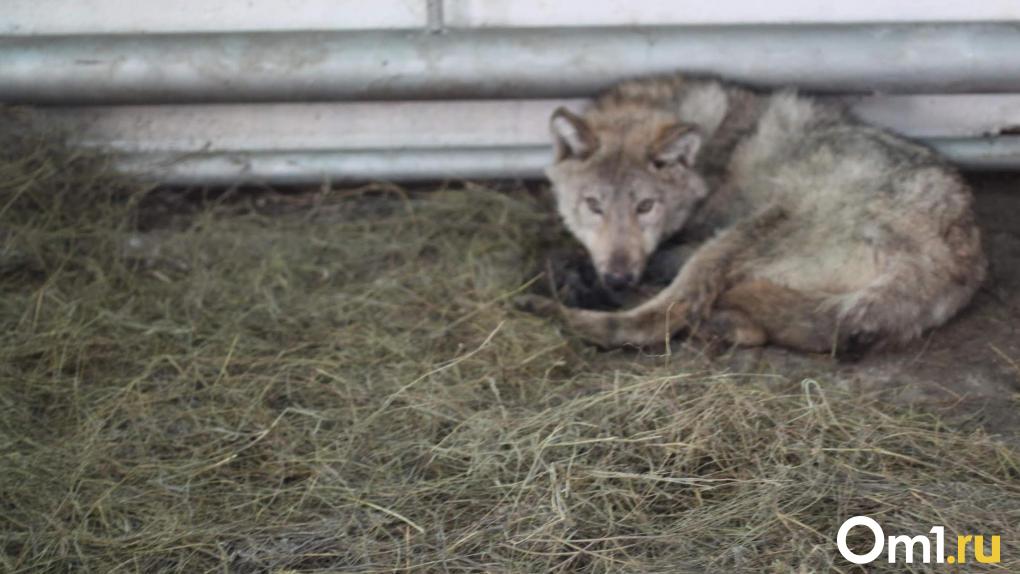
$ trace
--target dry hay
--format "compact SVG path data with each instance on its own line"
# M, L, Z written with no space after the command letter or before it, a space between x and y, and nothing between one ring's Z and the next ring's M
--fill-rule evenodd
M75 157L40 138L6 135L0 172L3 246L0 255L0 468L0 569L10 572L385 572L396 571L855 572L835 551L834 531L850 515L876 517L889 534L924 533L936 523L955 533L1002 535L1002 571L1020 570L1020 457L977 430L950 429L931 416L896 409L822 381L791 379L772 373L722 373L691 367L667 356L597 352L568 338L554 324L516 312L506 301L525 284L544 241L557 239L549 218L528 195L475 188L408 195L395 189L318 195L309 206L284 208L294 200L261 193L269 207L241 200L209 202L186 216L161 215L137 189L106 174L94 158ZM897 572L947 567L875 563Z

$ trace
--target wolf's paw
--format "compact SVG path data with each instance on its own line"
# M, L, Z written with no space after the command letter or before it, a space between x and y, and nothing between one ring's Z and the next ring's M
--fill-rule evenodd
M546 259L544 266L539 271L545 274L545 278L534 285L530 292L538 295L552 296L567 307L612 310L621 306L615 294L606 290L602 285L586 253L581 253L560 251L549 255Z
M555 300L551 298L543 296L531 294L518 295L513 299L513 303L516 308L525 312L547 317L561 316L561 305Z

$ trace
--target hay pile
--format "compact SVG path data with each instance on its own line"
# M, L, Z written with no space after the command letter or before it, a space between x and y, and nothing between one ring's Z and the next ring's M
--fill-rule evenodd
M1020 456L976 431L954 430L925 415L906 413L839 391L832 382L791 380L774 374L727 374L692 368L670 357L597 352L564 336L555 325L514 311L506 301L526 284L543 242L556 239L548 218L529 196L473 189L406 195L394 190L326 194L303 206L262 193L263 205L230 199L208 202L192 214L162 214L129 185L105 174L94 159L73 157L41 140L7 137L0 162L0 322L0 569L10 572L466 572L776 572L855 571L835 553L834 533L844 518L861 513L877 518L889 534L922 533L940 523L950 534L1001 534L1003 571L1020 570ZM877 563L874 570L945 571L947 567Z

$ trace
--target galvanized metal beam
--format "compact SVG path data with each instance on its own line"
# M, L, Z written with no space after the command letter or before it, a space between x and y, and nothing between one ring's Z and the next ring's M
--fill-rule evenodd
M72 143L130 152L147 151L248 151L452 147L456 148L544 145L549 143L548 119L552 111L562 105L579 111L588 101L583 99L537 99L529 100L484 100L314 103L299 104L237 104L129 106L95 106L42 108L37 113L71 137ZM912 138L979 137L1020 133L1020 94L967 94L955 95L869 96L844 101L856 115L871 123L885 127Z
M316 184L324 182L379 181L419 181L481 179L538 179L552 158L552 150L547 145L488 148L446 148L412 149L233 152L189 154L185 155L160 153L123 154L115 157L114 167L123 173L139 176L163 184L198 185L233 185L247 183L265 183L281 185Z
M1020 170L1020 136L1003 136L991 138L939 138L927 140L927 144L962 168L969 171L1013 171Z
M709 72L758 85L794 85L825 92L1020 92L1020 24L891 25L715 26L648 28L520 29L450 30L442 34L414 31L301 32L0 38L0 101L28 103L144 103L232 101L237 102L503 97L584 97L622 78L678 70Z
M543 169L553 160L550 146L505 146L484 148L449 148L362 150L227 152L182 155L162 153L126 154L118 156L115 164L122 172L142 176L164 184L199 185L232 185L246 183L265 183L282 185L317 184L325 181L338 182L381 180L392 181L411 181L477 179L542 179ZM950 139L928 140L928 144L965 169L978 170L1020 169L1020 136L991 139Z

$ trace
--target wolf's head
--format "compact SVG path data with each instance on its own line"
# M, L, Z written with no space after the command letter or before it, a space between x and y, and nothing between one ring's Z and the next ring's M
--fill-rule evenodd
M649 257L662 240L682 228L697 203L707 195L707 184L692 167L703 138L696 127L678 121L671 115L644 114L639 121L622 121L612 118L582 118L561 107L551 117L550 125L556 144L556 162L545 171L553 186L559 212L566 226L587 249L603 284L615 291L626 288L639 281Z

